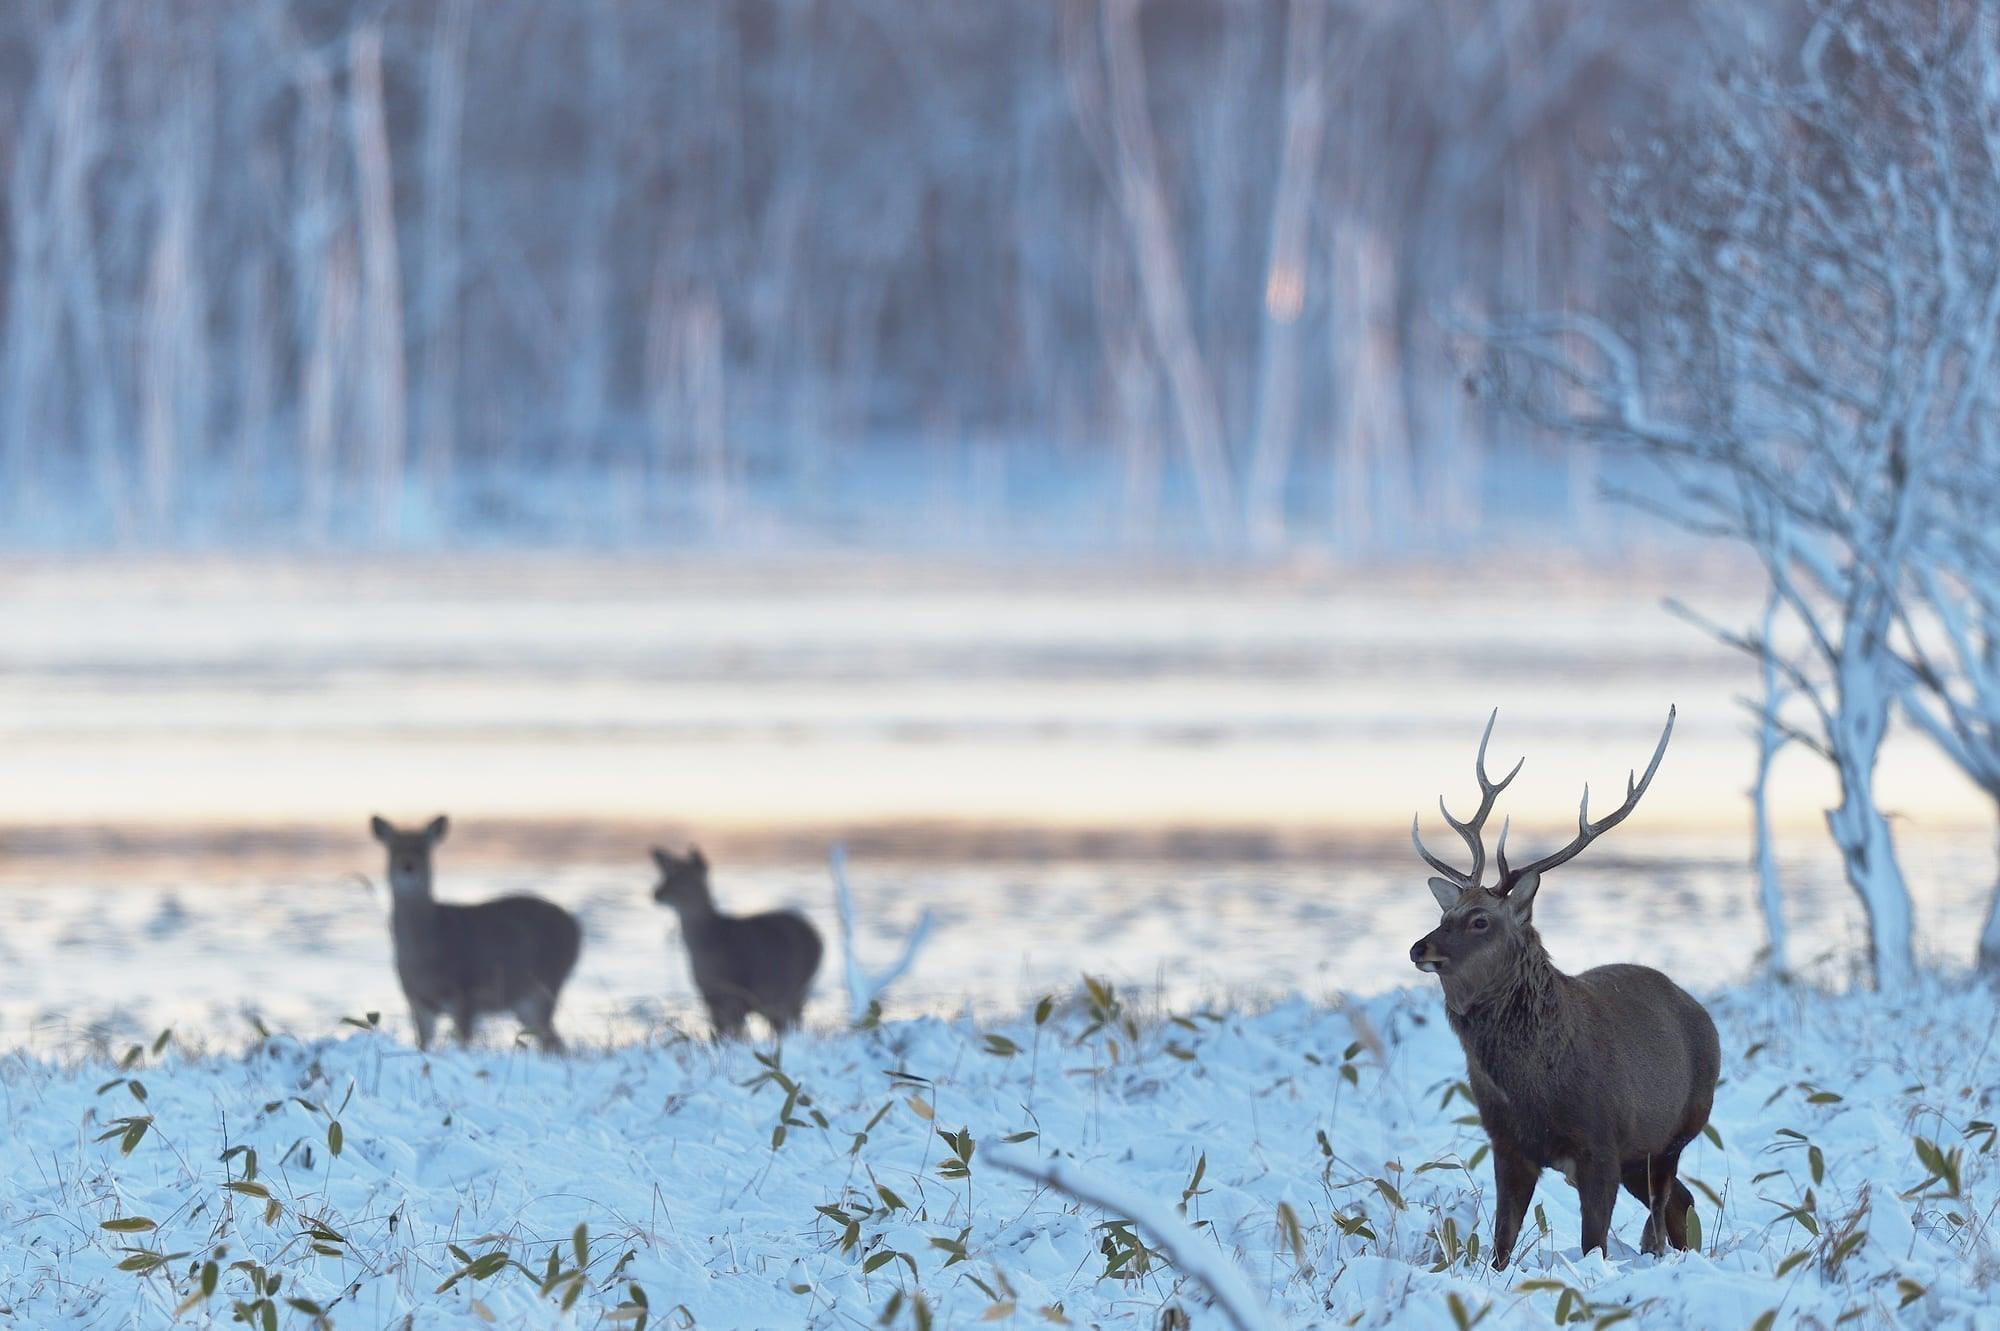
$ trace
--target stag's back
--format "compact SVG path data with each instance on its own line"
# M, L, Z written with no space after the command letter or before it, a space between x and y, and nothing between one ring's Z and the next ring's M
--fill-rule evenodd
M1571 978L1570 994L1575 1030L1583 1046L1599 1052L1599 1072L1608 1100L1626 1119L1635 1141L1689 1140L1706 1123L1720 1071L1720 1042L1712 1019L1699 1002L1660 971L1636 964L1611 964L1583 972Z

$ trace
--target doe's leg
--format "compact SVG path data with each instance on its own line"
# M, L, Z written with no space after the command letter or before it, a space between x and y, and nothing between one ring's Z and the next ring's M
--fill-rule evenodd
M535 1037L540 1048L546 1052L561 1052L565 1046L553 1026L553 1013L555 1006L555 995L544 992L538 992L524 998L515 1005L514 1012L524 1029Z
M434 1035L438 1014L434 1009L427 1008L420 1004L412 1003L411 1014L416 1036L417 1044L420 1050L428 1050Z
M720 993L707 996L707 1003L717 1039L728 1040L743 1038L749 1009L747 1003L741 998L732 993Z

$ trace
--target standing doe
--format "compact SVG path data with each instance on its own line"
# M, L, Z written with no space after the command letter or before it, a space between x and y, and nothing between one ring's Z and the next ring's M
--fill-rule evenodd
M581 931L575 918L562 908L534 896L511 896L472 905L442 904L433 899L432 848L445 837L449 822L441 815L420 832L404 832L377 815L370 823L374 836L387 848L396 970L415 1023L419 1048L428 1048L439 1015L450 1015L461 1043L469 1043L478 1017L488 1012L511 1012L547 1051L562 1049L552 1019L558 996L580 953Z
M779 911L739 917L718 913L710 890L708 862L697 847L680 859L657 847L651 852L662 876L653 893L654 900L677 911L694 981L709 1011L717 1035L726 1039L741 1036L748 1014L757 1012L780 1034L798 1023L824 948L815 927L795 912Z
M1643 778L1628 778L1628 794L1618 809L1592 823L1585 788L1576 838L1548 856L1514 868L1506 863L1504 822L1495 855L1497 881L1489 889L1479 882L1485 860L1482 830L1498 796L1522 765L1495 784L1483 765L1493 717L1480 741L1475 771L1483 798L1470 820L1460 823L1439 802L1446 821L1467 843L1472 867L1462 873L1429 852L1411 824L1417 851L1440 876L1427 881L1444 914L1440 926L1410 948L1411 960L1441 979L1450 1023L1466 1054L1471 1092L1491 1144L1496 1191L1493 1265L1501 1269L1509 1258L1542 1168L1559 1168L1580 1194L1582 1252L1604 1248L1620 1182L1649 1209L1641 1248L1651 1255L1688 1247L1693 1197L1676 1175L1681 1151L1707 1123L1720 1068L1718 1032L1703 1006L1659 971L1640 965L1609 964L1572 976L1555 969L1531 920L1542 874L1569 861L1634 810L1661 762L1675 721L1673 709Z

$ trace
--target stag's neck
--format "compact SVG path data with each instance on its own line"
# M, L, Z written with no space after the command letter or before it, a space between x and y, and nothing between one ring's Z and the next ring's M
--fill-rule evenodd
M1530 933L1506 976L1480 995L1446 1005L1449 1021L1469 1056L1488 1069L1496 1069L1524 1048L1550 1049L1559 1045L1565 1031L1564 991L1570 980L1554 966L1538 936Z

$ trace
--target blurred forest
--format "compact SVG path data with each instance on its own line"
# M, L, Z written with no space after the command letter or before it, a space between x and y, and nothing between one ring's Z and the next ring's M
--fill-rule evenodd
M934 0L433 0L392 5L285 0L21 0L0 11L0 517L7 546L421 547L478 542L765 545L830 539L1214 551L1440 549L1532 516L1570 533L1591 523L1593 457L1524 437L1464 386L1448 333L1500 305L1554 308L1593 290L1612 243L1592 182L1622 129L1658 120L1713 40L1691 0L1609 5L1570 0L1114 0L941 4Z

